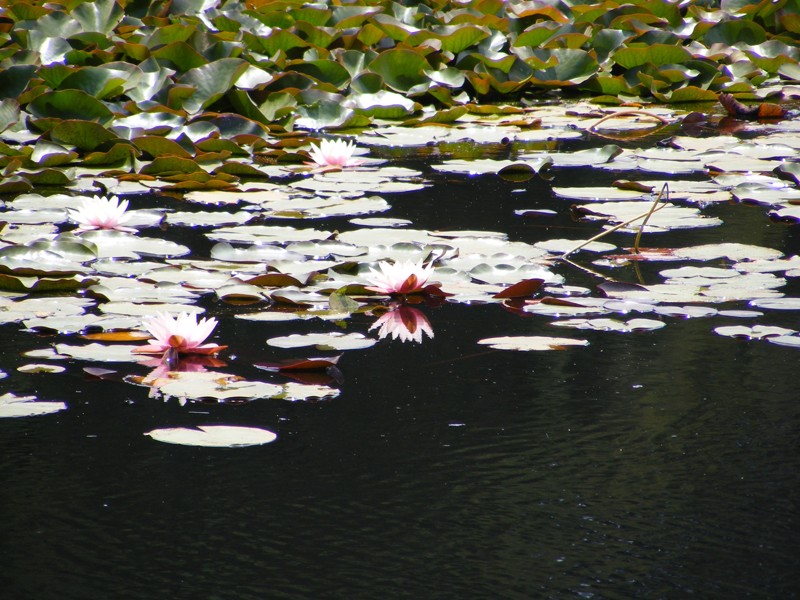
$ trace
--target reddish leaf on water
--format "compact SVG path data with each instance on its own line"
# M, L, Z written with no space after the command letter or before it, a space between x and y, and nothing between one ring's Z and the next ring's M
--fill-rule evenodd
M529 304L543 304L560 306L573 307L582 307L585 305L565 299L548 296L546 296L540 299L531 300L526 303Z
M785 110L779 105L771 103L763 103L758 106L758 119L777 119L785 117Z
M147 332L141 331L114 331L110 332L102 332L86 334L80 336L85 339L99 341L125 342L132 341L142 341L151 337Z
M612 183L613 187L620 189L637 191L647 193L651 193L654 191L654 187L652 186L645 185L639 182L626 180L617 180Z
M281 373L286 377L301 384L317 386L330 386L334 384L341 384L343 380L342 374L337 367L330 367L324 371L282 371Z
M442 290L439 284L429 284L420 290L420 294L421 293L431 298L445 298L453 295Z
M303 371L324 370L337 364L342 354L330 357L303 358L297 359L288 359L275 363L253 363L257 368L270 371L284 372L289 371Z
M770 103L762 103L758 105L750 106L745 105L737 100L730 94L722 93L719 97L719 101L725 109L728 115L741 119L767 119L784 118L785 112L781 106Z
M526 279L512 285L493 296L495 299L518 298L524 298L532 296L535 292L539 290L544 282L544 279L533 278L529 279Z
M261 287L289 287L287 286L303 287L304 284L292 276L280 273L266 273L268 274L259 275L247 280L246 283Z

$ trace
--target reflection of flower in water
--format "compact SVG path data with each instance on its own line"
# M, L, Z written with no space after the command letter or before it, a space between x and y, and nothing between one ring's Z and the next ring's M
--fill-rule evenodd
M180 372L189 373L205 373L208 367L215 368L226 366L225 362L212 356L194 355L181 356L173 350L168 350L163 357L147 359L139 362L139 364L154 368L148 374L142 377L140 383L150 387L150 397L155 397L159 395L160 388L171 381L170 373ZM186 403L182 400L181 404Z
M77 209L69 209L69 217L80 225L74 232L79 233L101 229L129 232L136 232L134 228L124 226L131 216L125 213L129 204L127 200L120 201L115 195L107 199L97 195L92 198L84 198L81 206Z
M352 157L356 147L353 142L347 142L342 139L332 140L321 140L319 147L313 143L311 145L310 157L318 166L325 167L348 167L357 166L363 164L363 160Z
M154 338L150 344L138 348L133 352L148 354L168 353L173 354L196 354L207 355L214 354L226 348L212 343L202 344L216 327L217 321L213 318L203 318L198 321L196 314L184 312L175 317L167 313L160 313L143 320L143 326Z
M380 271L370 268L371 275L370 280L371 285L366 287L366 289L386 294L412 294L422 291L434 269L432 263L426 267L421 259L417 264L410 261L399 261L393 264L383 261L377 263Z
M399 339L403 342L409 341L421 343L423 339L423 332L433 339L434 334L430 323L422 311L404 304L385 313L371 326L370 330L380 327L378 334L382 340L391 334L392 339Z

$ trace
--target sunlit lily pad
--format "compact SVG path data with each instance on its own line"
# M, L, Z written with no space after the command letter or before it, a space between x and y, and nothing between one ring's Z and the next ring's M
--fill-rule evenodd
M67 405L63 402L43 401L38 401L35 396L17 396L12 393L5 393L0 398L0 418L7 418L35 416L53 413L66 409Z
M800 298L792 297L787 297L781 298L758 299L751 301L750 305L760 308L772 310L800 310Z
M85 308L95 303L90 299L74 297L70 298L27 298L16 300L0 297L0 323L20 321L33 318L64 317L76 317L83 315Z
M719 226L723 223L721 219L704 215L696 208L667 205L652 214L646 223L646 230L652 232L665 231L676 229ZM605 218L612 224L627 222L641 215L639 219L625 227L629 230L638 230L649 208L638 202L599 202L595 204L582 205L575 208L581 215L591 218Z
M201 313L205 310L200 307L189 304L181 304L162 302L140 303L121 301L111 301L98 305L100 311L109 315L142 316L148 316L160 312L178 313L180 312Z
M351 224L362 227L403 227L412 224L412 222L406 219L385 217L367 217L363 218L355 218L350 220Z
M81 332L88 327L106 329L130 329L139 326L141 320L137 318L119 317L87 314L85 315L56 315L40 317L32 317L23 321L23 325L29 329L36 331L46 330L55 331L64 334Z
M211 371L182 371L178 372L170 372L165 376L152 380L144 379L142 383L153 386L166 398L173 397L183 401L189 400L212 399L220 402L234 400L246 401L265 398L278 397L282 392L283 388L278 385L264 382L247 380L238 376Z
M299 320L303 318L298 312L275 311L269 310L271 311L264 311L234 315L236 318L253 321L280 322Z
M338 389L323 385L317 385L294 382L288 382L283 385L283 392L282 399L292 401L319 400L328 400L339 396L340 392Z
M589 341L570 338L565 338L541 336L504 336L500 337L486 338L478 341L479 344L488 345L496 350L535 351L562 350L575 346L589 346Z
M768 342L779 345L784 346L794 347L796 348L800 347L800 335L781 335L777 336L771 337L766 338Z
M727 243L711 244L681 248L676 248L673 252L676 256L687 259L706 261L725 257L733 261L767 259L775 259L783 256L783 252L769 248L758 246L732 242Z
M66 369L62 366L58 365L35 363L23 365L17 368L17 370L22 373L32 374L33 373L54 373L52 374L63 373Z
M139 358L132 353L139 346L133 345L93 343L79 346L67 344L58 344L55 346L57 353L79 360L84 360L98 362L132 362Z
M571 252L580 246L581 251L601 253L611 251L617 248L612 244L598 241L587 243L581 240L557 239L552 239L535 243L535 247L552 253L561 254Z
M142 255L149 256L168 257L183 256L190 253L190 248L172 241L158 238L135 235L117 231L100 230L92 231L82 234L81 238L91 242L96 245L99 258L113 257L118 258L123 257L136 258Z
M737 325L735 326L722 326L714 328L714 332L722 336L733 337L748 339L761 339L770 337L785 336L797 333L797 331L780 327L763 325L745 326Z
M170 213L167 218L167 222L172 225L193 227L216 226L228 226L246 223L254 217L253 213L243 211L233 212L220 212L198 211L196 212L178 212Z
M377 343L375 339L367 337L359 333L352 333L346 334L339 332L332 332L330 333L294 334L287 336L272 338L267 340L267 344L271 346L283 348L295 348L309 346L315 346L319 349L336 350L347 350L362 349L370 347Z
M666 316L677 317L686 319L691 318L704 318L714 316L722 312L712 307L702 306L684 306L658 305L654 307L653 312Z
M180 445L204 447L218 447L233 448L267 444L276 440L278 435L265 429L251 427L214 425L201 425L196 428L166 428L153 430L144 434L157 441Z
M552 326L580 329L587 329L603 331L611 331L623 333L654 330L662 328L666 325L663 321L639 318L622 321L614 319L601 318L603 319L572 319L560 321L553 321Z

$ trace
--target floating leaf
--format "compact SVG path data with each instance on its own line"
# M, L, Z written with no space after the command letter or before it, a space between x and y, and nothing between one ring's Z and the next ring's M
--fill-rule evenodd
M0 397L0 418L8 418L34 416L48 414L67 409L65 402L55 402L37 401L36 396L17 396L11 393L6 393Z
M657 66L669 64L680 64L692 59L692 54L683 47L664 44L653 44L651 45L634 47L630 46L622 48L612 54L612 59L619 65L627 69L629 69L649 63Z
M486 338L478 341L479 344L488 345L494 349L503 350L532 351L564 350L573 346L586 346L590 343L586 340L581 340L570 338L566 338L539 336L504 336L502 337Z
M335 291L329 297L329 306L330 310L336 313L348 314L356 311L359 307L359 303L340 291Z
M387 85L397 92L406 93L419 86L426 86L430 81L425 74L426 70L430 69L430 65L422 54L413 50L405 48L395 48L381 52L369 65L369 69L383 78Z
M45 373L62 373L66 370L63 366L48 364L34 364L21 365L17 370L22 373L30 374Z
M347 350L362 349L370 347L376 343L375 339L369 338L359 333L352 333L346 334L339 332L332 332L330 333L294 334L287 336L274 338L267 340L267 344L271 346L283 348L295 348L309 346L315 346L320 349L331 350Z
M154 379L145 378L141 383L155 387L165 398L174 397L181 401L211 399L218 401L248 401L258 399L277 397L282 393L282 386L264 382L247 380L242 377L211 371L172 371L165 375L158 376Z
M588 329L602 331L611 331L623 333L642 331L649 331L663 328L666 324L662 321L638 318L626 321L602 318L600 319L572 319L560 321L553 321L552 326L580 329Z
M153 430L144 434L160 442L180 445L204 447L220 447L233 448L267 444L277 440L277 435L269 430L251 427L216 425L201 425L196 428L165 428Z
M183 102L183 106L190 114L207 107L220 98L232 87L235 82L248 68L248 63L242 59L234 58L223 58L212 63L191 69L178 79L179 83L193 87L195 92Z
M292 359L286 359L276 363L253 363L257 368L269 371L275 371L279 372L290 371L324 370L337 364L342 355L327 357Z
M72 119L84 122L97 121L101 126L109 123L113 118L113 113L106 105L89 94L80 90L60 90L56 92L46 92L38 96L27 106L33 115L39 117L53 117L61 119Z
M524 298L532 296L535 292L539 290L544 282L544 279L533 278L524 280L512 285L500 292L494 295L493 298L499 299L514 298Z
M780 327L760 325L748 326L736 325L738 326L724 326L716 327L714 330L718 335L748 339L760 339L772 337L793 335L798 331Z

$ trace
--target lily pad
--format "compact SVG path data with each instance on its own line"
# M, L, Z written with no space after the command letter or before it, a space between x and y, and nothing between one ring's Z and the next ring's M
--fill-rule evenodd
M251 427L218 425L201 425L196 428L165 428L153 430L144 434L158 441L172 444L201 447L233 448L267 444L277 440L277 435L269 430Z
M17 396L11 393L5 393L0 398L0 418L12 418L19 417L36 416L53 413L66 409L67 405L63 402L43 401L38 401L35 396Z
M346 334L339 332L332 332L330 333L294 334L287 336L272 338L267 340L267 344L271 346L283 348L295 348L309 346L315 346L319 349L330 350L347 350L362 349L370 347L377 343L375 339L367 337L359 333L352 333Z
M570 338L565 338L541 336L504 336L500 337L486 338L478 341L479 344L486 345L499 350L536 351L564 350L570 347L580 347L589 345L589 341Z

